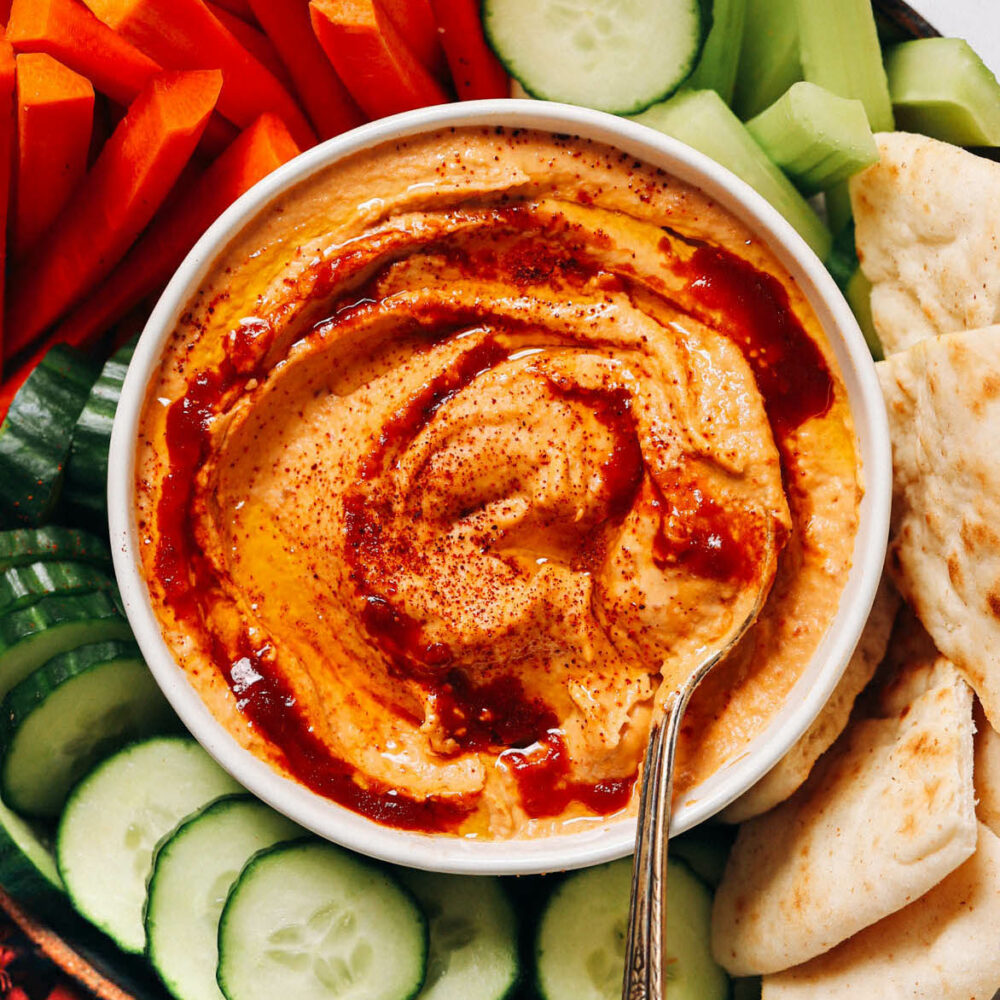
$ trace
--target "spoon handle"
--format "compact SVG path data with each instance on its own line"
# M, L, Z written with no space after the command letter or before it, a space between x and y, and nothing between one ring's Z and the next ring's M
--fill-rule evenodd
M662 718L653 724L647 751L640 794L639 815L641 822L637 835L627 941L622 1000L661 1000L665 997L664 974L667 967L666 940L666 886L667 844L670 826L674 760L681 721L691 695L701 675L697 675L666 699Z

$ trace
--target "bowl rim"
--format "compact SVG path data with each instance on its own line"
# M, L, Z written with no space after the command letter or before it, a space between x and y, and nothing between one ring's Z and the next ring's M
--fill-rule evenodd
M138 420L168 337L216 259L250 222L279 196L340 159L388 141L452 126L502 126L577 135L613 146L700 188L763 239L797 282L818 317L841 368L854 423L864 487L851 569L832 625L782 705L744 751L675 804L670 835L678 834L717 813L763 776L808 729L840 679L865 624L881 574L888 535L891 492L891 451L886 413L873 362L854 316L824 265L795 230L758 192L707 156L642 124L580 107L527 100L502 99L433 106L378 120L312 147L265 178L239 198L207 230L176 271L148 319L129 366L113 428L109 464L108 502L113 561L124 609L151 672L184 725L221 766L259 798L313 832L360 853L415 868L465 874L527 874L584 867L632 854L635 836L635 818L586 819L578 830L524 839L487 840L406 831L384 826L314 793L246 751L208 710L167 647L151 604L141 566L134 500Z

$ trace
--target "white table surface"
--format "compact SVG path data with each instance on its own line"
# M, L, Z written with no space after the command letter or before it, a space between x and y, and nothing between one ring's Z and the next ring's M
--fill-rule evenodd
M1000 0L908 0L909 5L918 12L944 35L963 37L968 40L1000 79Z

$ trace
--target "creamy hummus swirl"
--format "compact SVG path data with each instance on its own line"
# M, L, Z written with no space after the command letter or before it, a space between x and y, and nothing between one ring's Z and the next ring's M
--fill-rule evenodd
M653 706L741 618L774 550L783 549L774 594L757 629L692 718L695 729L729 729L712 754L687 754L686 781L726 759L767 715L729 707L744 686L757 706L764 686L779 699L820 638L846 578L858 493L853 441L842 388L818 326L786 274L730 217L694 190L599 145L535 133L469 130L421 137L360 156L303 185L229 247L167 352L147 403L140 454L140 519L149 540L146 575L169 642L212 708L244 743L307 785L385 823L471 835L502 836L543 832L562 821L628 809Z

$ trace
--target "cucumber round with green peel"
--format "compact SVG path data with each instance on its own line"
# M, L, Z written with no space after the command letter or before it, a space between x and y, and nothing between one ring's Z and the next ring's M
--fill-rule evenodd
M349 997L353 1000L409 1000L418 995L425 977L427 956L427 923L415 900L387 871L329 843L311 840L265 849L247 864L229 895L220 918L218 982L227 1000L272 1000L276 997L294 997L298 1000L328 1000L332 997Z
M484 28L489 42L508 72L533 96L620 114L635 114L673 94L695 68L711 25L711 5L695 0L484 0L482 7Z
M0 520L11 526L38 526L49 518L58 501L73 429L98 373L96 365L83 353L67 345L58 344L49 351L28 377L13 399L0 429Z
M126 747L97 766L71 793L59 822L56 838L56 862L68 895L77 912L110 936L126 952L141 953L145 946L143 915L147 881L157 843L186 817L218 798L241 790L192 738L158 737Z
M32 824L16 814L0 800L0 887L15 900L42 915L58 905L65 905L65 894L49 842Z
M179 825L157 848L147 890L145 917L147 957L171 994L179 1000L223 1000L216 978L218 959L217 939L219 920L227 895L247 861L259 851L274 844L304 837L302 828L249 795L238 795L219 799Z
M69 561L88 564L110 571L112 564L111 554L107 541L85 530L51 525L35 529L25 528L0 531L0 570L43 561Z
M176 718L133 642L110 641L83 645L48 660L6 694L0 707L0 793L11 807L26 815L49 819L58 815L72 786L93 766L128 742L177 728Z
M107 518L107 484L109 449L112 428L125 377L134 351L134 342L129 342L108 359L92 388L74 428L64 484L63 498L66 509L80 519L105 523Z
M518 927L513 905L499 879L492 877L474 877L450 875L407 869L395 869L396 876L415 896L429 923L429 947L426 978L418 1000L504 1000L514 994L521 980L518 941Z
M543 1000L618 1000L622 994L629 903L632 881L632 859L628 858L571 874L554 890L540 920L535 945L537 985ZM672 858L668 863L667 886L667 949L671 957L665 974L670 1000L725 1000L729 992L729 979L711 955L710 938L712 897L708 887L681 862Z
M85 593L100 590L112 590L112 581L108 575L96 567L84 563L47 561L20 566L13 566L0 572L0 615L31 604L43 597L57 594L64 595Z
M54 595L42 598L30 605L0 616L0 698L4 697L12 688L43 663L53 657L83 644L132 637L131 630L109 592L95 591L90 593L74 595Z

